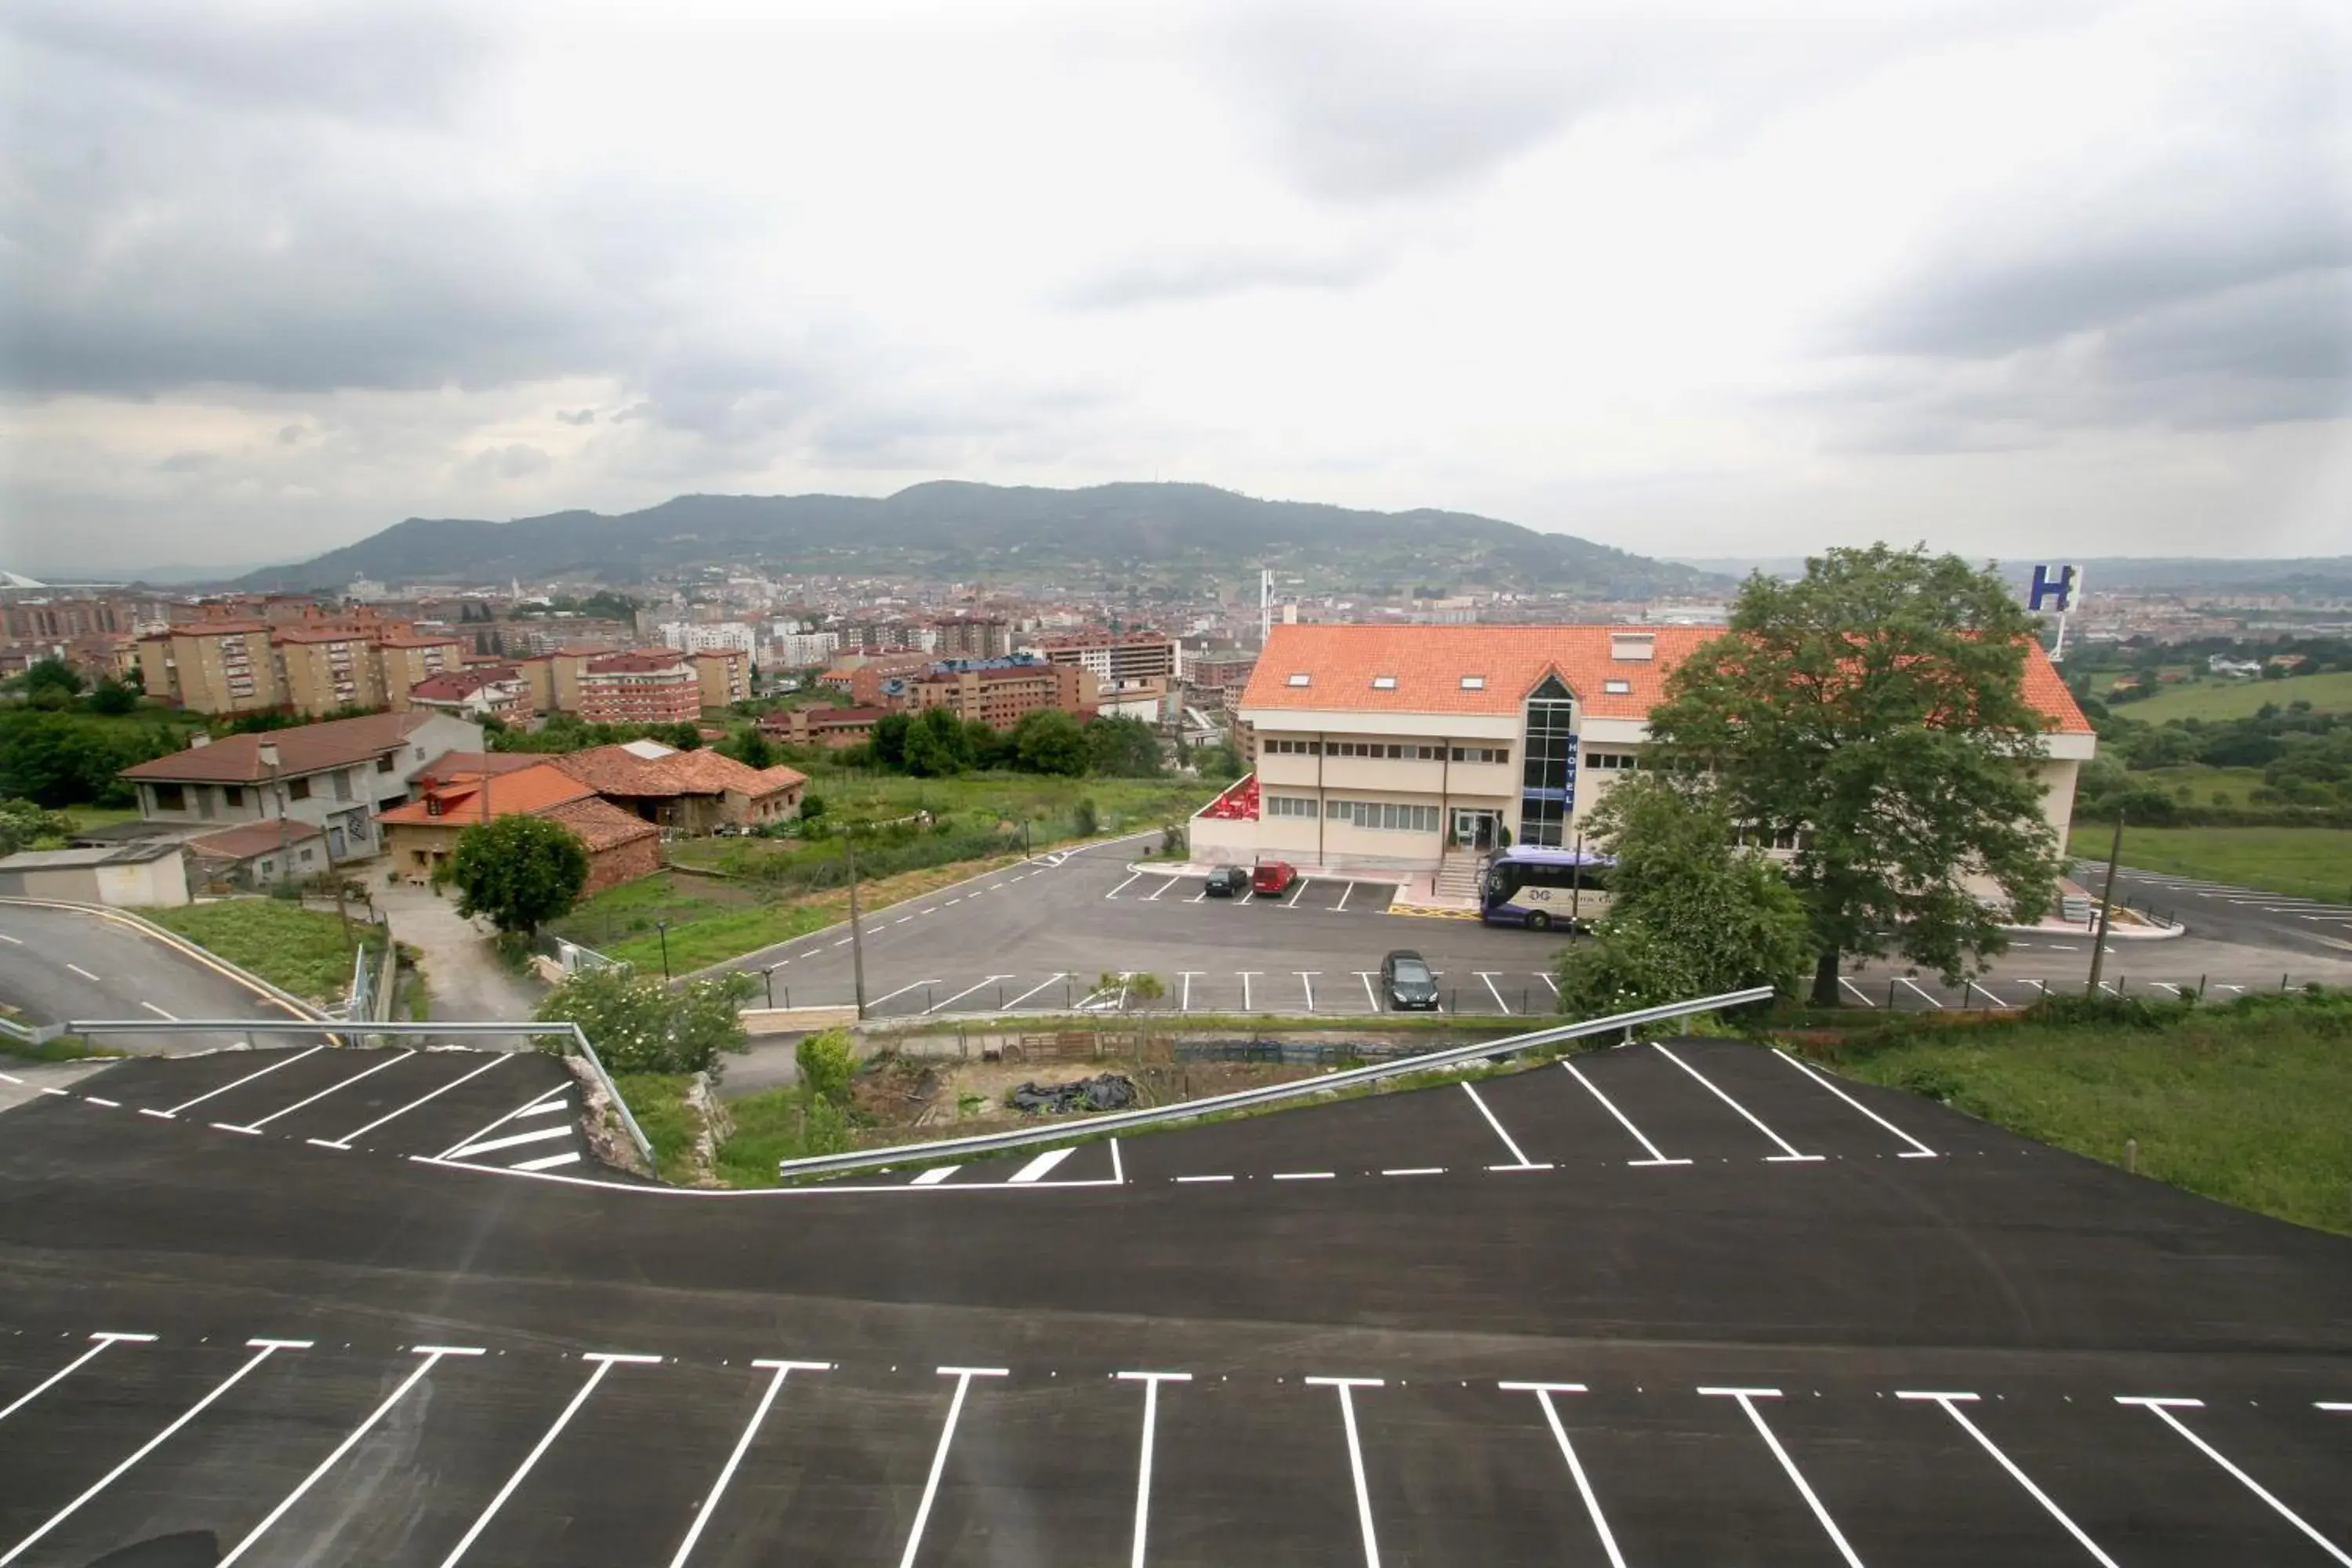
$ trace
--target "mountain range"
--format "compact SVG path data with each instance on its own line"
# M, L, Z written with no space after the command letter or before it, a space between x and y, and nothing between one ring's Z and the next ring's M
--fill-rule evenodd
M480 583L586 574L622 584L701 565L744 563L795 573L896 573L956 580L1066 577L1075 567L1126 577L1245 578L1261 567L1303 576L1314 591L1493 588L1624 598L1722 590L1728 581L1696 569L1469 513L1428 510L1385 513L1311 503L1262 500L1199 483L1121 483L1071 490L942 481L917 485L887 497L688 495L619 516L577 510L506 521L413 518L307 562L251 572L237 585L253 589L327 590L353 581Z

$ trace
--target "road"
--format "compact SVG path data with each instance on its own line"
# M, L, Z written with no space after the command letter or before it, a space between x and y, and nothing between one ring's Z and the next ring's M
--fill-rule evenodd
M2340 960L2352 956L2352 903L2273 894L2209 880L2122 868L2117 872L2116 901L2153 910L2189 923L2200 934L2219 942L2268 948L2287 954ZM2104 883L2105 866L2077 865L2076 878L2095 890Z
M298 1017L292 1007L257 993L241 980L135 929L93 913L0 902L0 999L18 1008L24 1021L45 1024L83 1019Z
M1529 1073L1085 1148L1041 1172L1029 1157L777 1194L693 1195L316 1144L139 1113L216 1061L130 1064L0 1117L0 1562L83 1564L136 1543L181 1537L186 1552L141 1562L372 1564L1242 1563L2341 1564L2352 1531L2352 1243L2247 1215L2015 1139L1926 1101L1811 1075L1757 1047L1700 1040L1618 1050Z
M1389 912L1390 885L1343 879L1307 878L1278 899L1206 900L1201 880L1129 868L1138 840L1017 866L876 912L864 922L866 994L873 1016L1055 1012L1087 1000L1115 1007L1118 995L1097 992L1104 973L1150 973L1168 993L1155 1006L1183 1012L1307 1012L1369 1015L1379 1010L1375 983L1382 954L1399 947L1419 950L1439 973L1447 1009L1461 1013L1520 1016L1551 1014L1558 994L1549 973L1562 936ZM2189 936L2159 941L2112 938L2104 984L2160 997L2196 990L2224 997L2293 981L2352 984L2352 946L2326 934L2343 928L2264 911L2261 902L2225 905L2231 914L2192 912ZM1903 965L1861 964L1849 973L1846 1000L1855 1005L1915 1009L2022 1005L2053 989L2081 989L2088 978L2089 940L2082 935L2024 932L1982 980L1953 988ZM842 1004L855 994L848 929L839 925L736 962L730 967L763 972L778 1005Z

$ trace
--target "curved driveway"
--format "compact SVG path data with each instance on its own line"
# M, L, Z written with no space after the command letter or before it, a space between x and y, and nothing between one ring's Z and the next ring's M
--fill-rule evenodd
M18 1008L25 1021L45 1024L79 1020L159 1018L279 1018L299 1015L278 1000L257 993L238 979L128 924L89 912L0 902L0 999Z

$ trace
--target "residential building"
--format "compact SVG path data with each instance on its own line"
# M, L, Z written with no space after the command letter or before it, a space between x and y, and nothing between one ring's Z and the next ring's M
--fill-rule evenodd
M732 650L750 656L755 649L755 634L751 626L742 622L706 623L673 622L662 625L658 629L663 645L677 651L694 653L713 650Z
M660 828L638 816L602 798L585 784L550 761L534 759L531 765L514 770L456 772L420 777L420 798L383 814L383 840L396 871L414 883L428 883L438 866L454 855L459 837L467 826L512 816L532 816L561 824L580 838L588 855L589 873L583 893L588 896L660 869Z
M776 668L796 669L823 666L832 658L840 646L839 635L832 632L793 632L776 635L768 644L767 660Z
M772 741L789 745L816 745L843 749L869 740L877 721L893 710L880 707L838 707L827 705L810 705L769 713L759 720L759 729Z
M735 702L748 700L751 695L751 659L748 651L732 648L713 648L694 652L688 657L697 675L702 708L724 708Z
M1122 634L1108 633L1044 638L1035 649L1052 663L1078 665L1093 673L1102 689L1114 691L1146 680L1174 681L1180 674L1180 645L1177 638L1160 632L1144 631Z
M281 880L309 877L327 868L324 832L313 823L289 819L285 822L251 822L182 841L189 858L189 879L192 889L210 895L261 889Z
M519 619L500 628L510 650L520 647L530 655L547 654L565 649L601 653L629 649L638 641L635 626L621 621L559 613L541 618Z
M934 636L930 651L940 658L956 659L992 659L1006 657L1013 651L1010 622L1002 616L960 616L937 619L929 624Z
M409 633L386 637L378 644L386 700L394 711L404 711L409 705L409 694L419 682L462 668L471 645L460 636Z
M578 675L578 714L590 722L635 723L692 722L699 719L702 703L700 677L688 658L667 650L646 650L602 655L586 659Z
M1097 687L1093 672L1078 665L1023 661L976 665L943 665L908 682L911 707L917 710L945 706L965 721L981 721L999 730L1011 730L1026 713L1054 707L1076 713L1090 713L1095 708Z
M411 706L457 714L476 721L491 717L517 729L528 726L534 713L530 689L517 669L509 666L486 666L437 675L417 683L408 695Z
M871 654L914 652L929 653L933 637L929 628L902 618L870 617L845 621L839 626L840 647Z
M455 749L482 750L481 726L435 711L417 710L404 714L383 713L197 742L187 750L123 769L121 776L136 787L142 819L193 829L249 822L309 822L323 830L330 861L375 854L379 841L373 824L379 807L402 803L429 758Z
M1187 662L1185 679L1194 700L1205 707L1229 707L1237 701L1245 689L1259 656L1255 651L1244 649L1221 649L1196 653Z
M286 698L272 653L269 625L263 621L215 619L180 624L140 637L139 657L144 688L149 696L173 701L192 711L208 714L231 714L270 710L285 705Z
M577 713L581 712L582 676L592 660L608 656L611 650L598 646L565 646L514 661L530 691L534 710L541 713Z
M678 752L646 740L554 756L550 762L604 798L669 832L688 836L708 835L720 826L756 827L796 816L807 778L796 770L781 765L760 771L710 750Z
M934 662L928 654L919 652L878 655L844 653L818 678L821 684L850 697L853 702L861 706L906 707L905 688L910 679L929 672Z
M354 708L380 708L386 705L383 666L372 641L348 628L294 626L278 628L272 636L272 650L281 682L284 705L301 714L318 714Z
M1237 710L1255 763L1255 810L1206 812L1194 819L1193 853L1207 860L1246 861L1266 854L1328 868L1432 869L1450 856L1468 861L1501 844L1572 845L1610 784L1638 764L1647 740L1646 719L1673 669L1721 629L1697 626L1298 625L1276 627ZM2045 816L2064 843L2078 767L2094 754L2095 735L2039 646L2028 647L2025 694L2048 726L2042 743Z

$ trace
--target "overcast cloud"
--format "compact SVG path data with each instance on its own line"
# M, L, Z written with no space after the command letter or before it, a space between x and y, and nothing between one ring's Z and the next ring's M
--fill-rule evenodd
M1542 5L890 5L485 4L367 7L20 0L0 13L0 567L26 572L299 557L417 514L492 516L644 506L682 491L879 493L935 477L1062 485L1161 476L1298 500L1475 510L1657 554L1779 554L1885 536L1985 553L2290 553L2352 551L2352 8L2337 4Z

